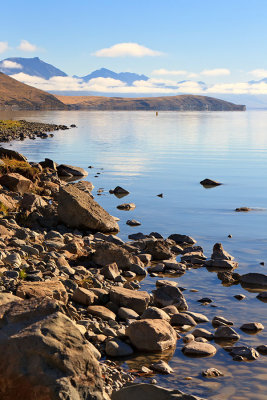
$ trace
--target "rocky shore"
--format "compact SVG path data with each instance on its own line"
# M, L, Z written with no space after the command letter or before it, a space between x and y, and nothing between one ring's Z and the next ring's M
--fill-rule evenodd
M46 138L54 135L47 132L62 130L66 130L70 128L65 125L50 124L35 122L30 122L23 120L16 121L14 120L0 120L0 142L8 142L12 140L23 140L27 138L34 139L37 137Z
M112 216L97 203L92 195L93 185L87 181L68 183L66 179L80 179L88 174L81 168L68 165L58 165L55 161L47 159L38 163L29 163L23 155L1 147L0 156L0 336L0 398L7 400L15 399L20 392L20 400L68 399L72 400L171 399L196 400L200 398L174 390L167 390L156 385L155 373L169 374L173 372L166 362L162 360L134 371L125 370L116 361L129 357L138 352L162 354L175 349L177 340L183 341L182 354L191 357L213 357L219 348L223 346L227 356L236 361L253 361L267 352L265 343L257 348L236 344L240 338L232 322L220 315L213 318L211 331L201 328L201 324L209 321L206 315L190 310L183 291L172 278L180 276L193 267L202 267L215 271L222 282L227 285L239 283L267 289L267 275L253 273L240 275L234 271L239 265L220 243L215 244L211 256L207 259L203 250L191 236L175 233L164 239L159 232L130 235L130 240L125 242L118 237L119 227L118 220ZM140 290L140 281L148 274L155 278L155 286L152 293ZM265 327L258 321L242 321L241 331L259 332ZM212 368L201 373L206 378L223 375L219 370ZM207 297L198 300L203 304L208 304L212 300ZM140 375L144 382L140 383Z

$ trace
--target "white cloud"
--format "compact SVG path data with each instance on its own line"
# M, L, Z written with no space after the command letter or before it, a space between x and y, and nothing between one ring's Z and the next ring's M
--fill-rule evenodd
M8 48L8 42L0 42L0 53L1 53L5 52Z
M208 76L223 76L230 75L230 73L231 73L229 69L221 68L217 68L219 69L212 69L208 70L206 69L201 72L201 75Z
M32 44L26 40L21 40L20 45L18 47L19 50L30 52L33 52L37 50L37 46L33 44Z
M159 56L163 54L163 53L148 48L137 43L119 43L107 48L106 48L99 50L92 54L93 55L99 57L134 57L155 56Z
M256 78L266 78L267 76L267 70L261 69L256 69L254 70L249 72L249 74L250 74Z
M24 68L20 64L13 61L8 60L4 60L0 65L0 67L4 68L13 69L20 69Z
M175 75L173 76L182 75L186 75L188 72L184 70L171 70L163 69L160 69L152 71L152 74L155 75Z

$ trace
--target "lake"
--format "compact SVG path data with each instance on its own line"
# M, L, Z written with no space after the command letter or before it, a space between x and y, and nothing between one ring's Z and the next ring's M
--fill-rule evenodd
M165 237L173 233L187 234L194 237L199 245L203 246L205 255L210 257L214 243L221 242L226 250L240 263L236 272L242 274L249 272L267 273L267 111L227 112L160 112L157 117L154 112L129 112L45 111L39 112L20 111L16 112L0 112L0 119L10 118L69 125L76 124L77 128L56 132L54 138L19 141L3 145L23 153L31 161L40 161L47 157L57 162L81 166L90 172L87 178L95 187L93 193L97 201L113 215L120 218L120 237L125 241L130 233L158 231ZM157 375L156 379L162 386L177 388L209 399L258 400L267 398L267 358L262 355L254 362L234 362L229 354L216 343L217 353L213 358L196 359L185 357L181 351L183 343L179 340L174 354L164 354L175 373L167 376ZM257 293L247 291L239 285L224 287L215 272L209 272L204 268L188 270L184 276L175 279L185 289L184 294L191 311L204 313L211 319L217 314L234 321L234 328L241 336L238 345L255 346L267 343L266 329L255 335L249 335L238 329L245 322L262 322L267 329L267 305L256 298ZM151 356L140 354L125 362L131 369L141 364L149 366L151 359L157 359L157 355ZM224 377L206 379L201 376L201 370L214 366L224 373ZM108 192L118 185L126 188L131 194L120 200ZM205 178L214 179L224 184L207 190L198 183ZM132 211L120 211L115 207L124 201L136 203L136 209ZM146 291L154 289L157 278L147 277L141 284ZM133 218L143 223L140 227L128 227L126 221ZM209 305L203 306L196 300L209 296L214 301ZM242 206L252 207L253 211L246 213L233 211ZM243 294L247 297L240 302L234 298L235 294ZM214 331L210 322L198 326ZM99 188L104 188L102 195L96 195ZM189 292L194 288L199 292ZM162 192L163 198L157 197Z

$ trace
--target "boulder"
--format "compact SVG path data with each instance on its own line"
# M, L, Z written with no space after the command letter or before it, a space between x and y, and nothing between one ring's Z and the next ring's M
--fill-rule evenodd
M238 267L238 262L227 260L216 259L212 259L207 261L203 264L208 268L213 268L216 270L232 270Z
M191 395L184 394L184 393L177 390L166 389L152 384L144 383L140 383L124 387L118 391L114 391L112 394L112 400L137 400L135 399L142 400L151 400L149 399L158 400L205 400L198 397Z
M195 320L189 315L185 313L179 313L172 315L170 322L171 325L174 326L184 326L182 325L196 326L197 324Z
M164 361L162 360L159 361L154 363L149 366L154 370L162 374L170 374L174 372L172 368Z
M196 242L196 240L189 236L180 234L172 234L167 238L173 240L174 240L176 244L185 244L194 245Z
M111 280L116 280L114 279L120 275L120 273L117 265L114 261L114 263L110 264L107 265L102 268L100 272L105 278Z
M35 194L29 193L24 193L23 197L20 203L21 208L23 209L31 212L41 207L45 207L48 203L42 198L44 197Z
M199 313L191 312L193 311L185 311L185 314L187 314L191 316L197 323L202 323L209 322L209 321L208 317L203 314Z
M132 226L140 226L141 224L140 222L134 219L130 220L127 220L126 223L127 225Z
M256 332L263 330L264 328L263 324L262 324L258 322L253 322L251 323L246 323L241 326L240 329L244 331L253 332L255 333Z
M226 326L232 326L233 324L233 322L228 320L223 317L219 316L215 316L212 320L212 323L213 327Z
M258 273L246 273L248 274L241 275L240 280L241 284L245 286L249 286L250 285L253 287L258 287L260 288L267 287L267 275L262 274Z
M6 187L10 190L14 192L19 192L17 193L23 194L29 192L30 192L33 187L33 183L28 179L18 173L9 173L0 177L0 184Z
M136 264L144 268L144 265L138 257L133 255L123 247L110 242L98 242L94 244L95 251L92 255L92 261L101 266L105 266L109 264L116 263L118 267L123 270L129 270L132 265Z
M90 195L82 191L71 185L60 187L58 198L58 215L60 220L65 224L73 228L89 229L102 232L110 232L119 231L118 225L112 216L106 211L96 202L92 199Z
M30 282L22 281L17 288L16 293L17 296L24 299L35 298L40 298L47 297L55 299L60 301L65 304L67 303L68 299L68 295L66 290L64 286L60 281L48 280L43 282Z
M216 354L216 348L212 345L208 343L197 342L195 341L191 341L184 346L182 350L185 355L197 357L203 357L212 356Z
M133 310L129 308L124 307L120 307L118 311L118 317L122 319L123 320L134 319L138 319L140 315Z
M259 353L253 348L245 346L233 346L230 351L230 355L232 355L235 360L235 358L238 360L242 361L242 359L244 359L250 361L256 360L259 356Z
M204 338L208 340L212 340L214 336L211 332L203 328L196 328L193 332L192 330L192 335L196 338Z
M143 319L162 319L168 321L170 320L170 316L163 310L159 308L155 307L148 307L141 316L140 318Z
M83 337L78 328L70 319L59 311L55 301L47 299L32 299L14 303L10 303L0 307L0 314L4 323L1 327L0 344L0 399L40 400L73 399L101 400L107 398L103 387L102 372L89 344Z
M214 180L212 180L208 178L207 178L201 181L200 182L201 185L207 188L209 188L221 185L223 184Z
M143 319L145 320L136 321L132 322L126 329L126 335L128 335L133 346L139 350L151 352L161 352L167 349L176 345L177 335L175 331L168 322L164 320L150 319Z
M108 356L115 357L119 357L128 356L133 354L133 350L131 346L120 340L115 338L110 340L109 340L106 342L105 351Z
M239 340L240 338L236 331L228 326L219 326L216 330L214 336L215 339L220 340Z
M27 158L18 152L10 149L6 149L2 147L0 147L0 159L6 158L13 159L18 161L22 161L27 162Z
M78 287L74 292L72 298L73 301L87 306L94 304L98 298L98 296L93 292L87 289L80 287Z
M230 255L227 251L224 250L222 244L220 243L216 243L213 247L213 252L211 256L211 259L216 260L228 260L232 261L234 258L234 257Z
M4 305L8 303L22 301L22 299L21 298L10 293L6 293L2 292L4 293L0 293L0 306Z
M133 310L139 314L142 314L148 306L150 299L150 297L148 293L144 291L137 291L117 286L113 286L110 291L110 300L114 303L121 307L129 308Z
M62 164L57 167L57 171L59 176L65 176L65 173L67 173L71 175L79 177L85 176L89 175L87 174L89 173L82 168L74 166L63 164Z
M104 320L115 320L117 315L107 308L103 306L96 305L94 306L89 306L87 309L88 313L99 317Z
M170 305L175 305L179 311L186 311L188 308L186 301L180 289L176 287L171 286L167 285L169 286L164 286L157 288L154 292L153 290L154 298L154 304L159 307L164 307Z

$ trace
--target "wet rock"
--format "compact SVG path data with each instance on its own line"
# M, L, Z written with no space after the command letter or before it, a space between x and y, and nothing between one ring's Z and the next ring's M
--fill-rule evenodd
M87 194L76 188L71 185L60 187L58 198L58 214L61 221L72 228L80 228L96 230L102 232L110 232L119 231L118 225L112 216L111 216L97 203Z
M204 338L210 340L212 340L214 337L213 333L212 333L209 331L203 328L196 328L196 330L195 328L193 332L192 330L192 335L196 338L201 338L199 337Z
M208 317L203 314L199 313L197 313L189 311L185 311L185 314L187 314L193 318L197 323L204 323L209 322L209 321Z
M168 286L172 286L177 287L178 283L179 282L177 282L163 279L161 280L157 280L156 283L156 287Z
M99 242L94 244L95 253L92 256L92 261L99 265L104 266L111 264L115 262L120 269L125 270L129 270L132 264L136 264L142 267L145 267L141 261L137 256L133 255L124 248L113 243L105 242Z
M184 244L194 245L196 242L196 240L191 237L186 235L176 234L172 234L167 238L173 240L174 240L176 244Z
M132 226L139 226L142 224L138 221L133 219L131 220L127 220L126 223L127 225Z
M112 393L112 400L134 400L138 399L139 400L146 400L150 399L157 400L205 400L192 395L188 395L183 393L178 390L171 390L160 387L153 384L143 383L139 383L141 384L136 384L124 387L118 391Z
M267 355L267 345L259 345L261 346L257 346L256 350L261 354L263 355Z
M154 297L154 303L156 306L163 307L170 305L175 305L179 311L186 311L188 308L186 301L181 291L177 287L169 286L162 286L153 291Z
M120 340L115 338L110 340L109 340L106 342L105 351L108 356L115 357L121 357L128 356L133 354L133 350L131 346Z
M262 292L257 295L256 297L260 300L264 302L267 302L267 290L266 292Z
M212 345L208 343L204 343L193 341L190 342L184 346L182 350L185 355L197 357L205 357L212 356L216 354L216 348Z
M162 360L159 361L154 363L149 366L154 370L162 374L170 374L174 372L172 368L164 361Z
M212 378L221 376L225 376L224 375L222 372L215 368L209 368L209 369L202 371L202 376L208 378Z
M245 299L247 297L245 295L241 294L236 294L238 295L234 295L234 299L235 298L240 301Z
M188 325L193 326L197 325L195 320L189 315L184 313L178 313L173 315L172 316L170 322L172 326L179 326Z
M88 172L82 168L74 166L66 165L67 164L62 164L57 167L57 171L59 176L65 176L65 173L67 173L73 176L79 176L77 177L87 176L88 174Z
M49 297L60 301L64 304L66 304L68 300L68 295L66 290L63 284L59 281L53 280L48 281L40 282L28 282L24 281L19 284L16 291L16 295L24 299Z
M131 240L135 240L146 239L147 237L147 235L145 235L141 232L137 232L139 233L136 233L128 235L128 238Z
M102 400L105 396L101 370L89 344L83 337L78 328L70 319L57 310L56 302L46 299L32 299L17 303L8 309L3 310L1 306L0 315L4 313L5 325L1 327L0 350L0 399L15 399L19 396L20 400L41 400L65 398L78 399L84 398Z
M211 256L211 259L216 260L228 260L232 261L234 258L234 257L230 255L227 251L224 250L222 244L220 243L216 243L213 247L213 252Z
M135 264L131 264L129 268L131 272L135 274L135 275L142 276L146 276L147 274L146 270L141 265Z
M263 330L264 328L263 324L262 324L258 322L253 322L249 323L246 323L241 326L240 329L244 331L253 332L257 332Z
M226 260L215 259L215 260L212 259L205 262L205 266L208 268L214 268L215 270L218 269L232 270L238 267L238 263L234 261Z
M259 353L253 348L244 346L234 346L236 347L232 347L230 351L230 355L232 355L234 359L237 357L243 357L241 358L247 360L251 361L255 360L259 357Z
M117 209L122 210L128 211L131 210L135 209L136 207L134 203L124 203L119 205L118 204Z
M94 306L89 306L87 309L88 313L99 317L104 320L115 320L116 318L116 314L115 314L110 310L107 308L103 306L96 305Z
M212 321L212 325L215 327L224 326L232 326L233 324L233 322L226 319L220 316L215 316Z
M258 273L250 273L242 275L241 274L240 280L241 284L247 286L245 285L250 285L254 287L267 287L267 275L262 274Z
M216 330L214 336L215 339L220 340L239 340L240 338L236 331L228 326L219 326Z
M78 287L74 292L72 298L73 301L87 306L94 304L98 298L98 296L93 292L87 289L80 287Z
M208 298L209 297L206 297L202 298L196 301L199 301L197 302L208 304L212 302L212 299Z
M168 321L170 320L170 316L163 310L159 308L155 307L148 307L141 316L140 318L143 319L162 319Z
M221 185L223 184L214 180L212 180L208 178L207 178L201 181L200 182L201 185L205 187L209 188Z
M124 307L132 309L139 314L142 314L148 306L150 299L150 297L148 293L144 291L136 291L120 287L112 287L110 291L110 300L114 303L121 307Z
M30 192L33 187L33 183L28 179L21 175L17 173L9 173L0 177L0 184L6 187L10 190L14 192L19 192L17 193L23 194L27 192Z
M237 273L222 271L223 272L218 272L217 276L222 282L222 284L227 285L229 285L238 284L240 280L240 275Z
M140 350L152 352L164 351L165 350L176 345L177 337L175 330L171 326L168 322L164 320L152 319L143 319L145 320L136 321L130 324L126 329L126 334L128 335L133 346Z
M153 265L147 268L147 271L150 273L163 273L165 270L165 265L163 263L159 263L155 265Z
M238 212L248 212L252 210L251 208L247 207L238 207L240 208L236 208L235 211Z

